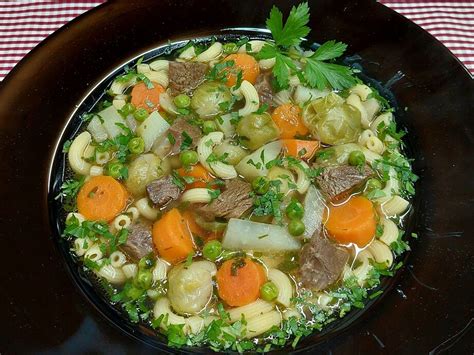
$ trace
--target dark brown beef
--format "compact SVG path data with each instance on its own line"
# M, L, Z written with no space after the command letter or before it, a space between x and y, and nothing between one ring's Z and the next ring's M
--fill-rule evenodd
M169 175L152 181L146 186L146 190L149 198L153 203L156 207L161 207L165 205L171 201L178 199L181 193L179 188L173 181L172 177Z
M205 78L208 66L206 64L194 62L177 62L171 61L169 64L169 86L170 86L172 95L176 95L181 93L185 93L187 94L193 91Z
M324 289L338 280L342 273L343 269L349 258L349 254L347 250L337 246L322 235L313 235L310 241L304 245L300 252L300 270L301 280L304 286L317 291Z
M355 188L359 186L367 180L370 176L374 174L373 170L367 165L361 168L361 167L346 165L340 165L342 166L329 167L325 167L320 175L316 179L322 191L332 200L336 200L345 197Z
M191 145L186 149L191 149L195 148L198 142L201 137L201 130L196 126L189 123L183 118L179 118L174 121L169 130L169 133L173 136L175 141L171 150L171 154L177 154L180 152L180 148L184 140L183 133L184 131L192 140Z
M132 258L137 260L147 255L153 251L153 246L152 237L151 226L138 223L140 224L135 224L129 227L129 232L126 243L120 247Z
M254 86L259 96L261 104L266 103L270 107L275 107L277 106L274 100L274 93L271 82L272 75L269 73L261 73L257 78Z
M217 217L222 217L227 219L234 218L238 218L253 205L253 201L249 194L251 191L251 185L239 179L226 180L226 189L214 200L210 203L202 207L198 208L198 212L207 220L213 220Z

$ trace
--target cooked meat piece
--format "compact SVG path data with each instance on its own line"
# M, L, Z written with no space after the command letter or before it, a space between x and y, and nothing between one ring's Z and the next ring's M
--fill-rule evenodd
M179 188L173 181L172 177L169 175L152 181L146 186L146 190L149 198L153 203L156 207L161 207L165 205L171 201L179 198L181 192Z
M370 176L374 174L373 170L367 165L362 168L356 166L344 165L331 167L325 167L320 175L316 179L322 191L332 200L336 200L344 197L348 194L355 188L365 182Z
M179 62L171 61L169 64L169 86L170 86L172 95L176 95L181 93L185 93L187 94L193 91L205 78L208 67L205 63L189 62Z
M201 137L201 130L196 126L189 123L183 118L179 118L174 121L169 130L169 133L173 136L175 141L171 150L171 154L179 154L181 146L184 140L186 135L190 137L192 141L187 149L191 149L195 148L198 142ZM185 134L182 133L185 132Z
M300 272L302 284L306 287L315 290L321 290L337 281L341 275L344 267L348 260L349 254L347 250L337 246L322 235L315 234L308 243L304 245L300 252Z
M272 77L270 73L261 73L257 78L254 86L259 96L260 102L261 104L266 103L270 107L275 107L278 105L274 101L274 93L271 82L271 77Z
M151 226L139 223L140 224L135 224L129 227L129 232L126 243L120 247L132 258L137 260L147 255L153 251L153 246L152 237Z
M207 220L213 220L217 217L222 217L227 219L234 218L238 218L253 205L253 201L249 194L251 191L251 185L239 179L226 180L226 189L214 200L210 203L202 207L198 208L198 212Z

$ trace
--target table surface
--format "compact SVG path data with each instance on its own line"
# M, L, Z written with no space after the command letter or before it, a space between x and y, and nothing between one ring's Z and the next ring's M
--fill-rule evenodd
M64 1L50 1L15 0L11 1L0 1L0 82L9 72L28 52L49 35L76 17L96 6L100 5L103 1L82 0ZM422 27L435 37L452 51L473 75L474 71L474 0L446 1L382 0L380 2L398 12Z

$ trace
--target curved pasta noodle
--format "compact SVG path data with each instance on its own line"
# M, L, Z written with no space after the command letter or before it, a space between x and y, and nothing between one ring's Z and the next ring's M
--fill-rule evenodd
M126 262L127 261L126 257L124 253L120 251L114 251L110 256L111 265L116 268L122 267Z
M169 266L165 261L160 258L156 258L156 262L155 267L154 267L152 272L153 280L154 282L161 281L166 279Z
M257 299L257 300L247 305L229 309L228 311L231 323L240 320L243 314L246 320L256 317L260 316L274 309L274 304L261 299Z
M305 162L301 161L298 163L301 165L293 165L289 166L289 169L293 170L296 174L297 175L296 184L298 193L303 194L307 191L311 183L311 182L306 173L305 170L309 170L309 166Z
M245 116L254 112L258 110L260 103L259 96L255 88L251 83L246 80L243 80L240 87L240 91L245 100L245 106L238 111L239 116Z
M160 327L166 330L168 325L173 324L186 324L186 319L183 317L173 313L170 307L170 302L168 298L162 297L156 301L153 311L155 319L158 319L161 315L167 316L167 322L161 321Z
M90 121L87 127L87 129L91 134L95 141L99 143L104 141L108 138L108 134L106 130L98 116L94 116Z
M319 98L323 97L330 93L328 89L321 90L315 89L311 89L303 85L298 85L295 90L294 94L293 95L294 101L298 104L303 104L316 99Z
M383 153L385 149L385 145L384 144L379 138L374 135L374 136L368 138L365 144L366 147L371 151L378 154L382 154Z
M365 129L360 135L358 141L359 144L363 146L366 146L366 144L369 138L375 136L375 134L372 130L368 129Z
M379 240L386 244L388 246L389 246L398 239L399 231L399 230L396 224L391 220L386 218L382 218L380 223L383 225L383 232L382 236L380 236Z
M158 217L159 211L159 210L154 208L150 206L148 198L145 197L141 199L137 201L136 201L135 205L141 215L146 218L150 220L154 220Z
M94 165L92 166L91 167L89 173L90 176L99 176L104 174L104 168L100 166Z
M113 284L122 284L126 279L125 275L120 268L117 268L111 265L103 265L97 272L98 275L104 278L109 282Z
M83 256L87 251L93 244L90 240L89 242L86 238L76 238L74 241L74 251L77 256Z
M125 214L121 214L114 219L113 224L113 225L116 230L119 230L130 227L131 221L130 217Z
M362 103L367 112L369 121L372 121L377 113L381 110L381 106L378 100L374 98L370 98L363 102Z
M263 59L259 61L259 65L260 69L264 70L268 70L274 67L275 63L276 63L276 59L274 58L271 58L267 59Z
M122 76L112 82L109 92L113 95L120 95L124 93L129 87L136 84L137 80L135 76L133 76L128 80L124 81Z
M254 54L260 52L260 51L266 43L265 41L259 40L251 40L241 46L238 51L240 53L252 53ZM248 51L247 52L247 48L248 46L250 50Z
M138 271L138 266L135 264L127 264L122 266L122 270L124 274L127 279L131 279L135 277Z
M274 310L253 318L247 320L246 333L245 338L252 338L259 335L264 333L270 329L275 326L280 326L282 319L281 314L277 311Z
M393 114L390 112L384 112L375 118L373 122L371 123L370 127L374 132L378 133L378 128L381 123L383 123L385 127L388 126L393 119Z
M190 317L185 319L185 325L189 333L193 334L197 334L198 333L204 328L205 324L205 322L203 318L199 316L192 316Z
M299 77L297 75L293 75L289 77L289 85L292 87L296 87L300 85L301 83Z
M361 100L359 96L355 94L351 94L346 100L346 103L352 106L358 110L359 110L361 117L361 123L364 128L368 128L370 127L370 123L368 119L368 115L366 110L364 106L362 104Z
M144 63L140 63L139 65L138 63L136 67L137 73L143 73L141 74L147 73L151 71L149 64Z
M217 144L221 143L225 135L221 132L212 132L201 138L199 142L197 147L197 151L200 163L208 170L217 176L224 179L231 179L237 177L237 173L235 169L232 165L224 163L220 161L208 162L208 159L212 153L213 147Z
M221 56L223 51L223 46L220 42L216 42L213 44L207 49L198 55L195 59L195 61L206 63L215 60Z
M149 67L154 71L159 71L163 70L168 71L169 69L169 61L167 60L155 60L149 64Z
M138 208L132 206L126 210L126 214L127 213L131 215L132 222L134 222L139 218L140 214Z
M225 138L231 138L235 133L235 125L233 125L231 121L232 117L231 114L225 114L221 116L220 117L220 118L216 120L216 122L219 128L224 134Z
M182 59L186 60L190 60L196 56L196 54L194 46L190 46L192 47L189 47L182 52L180 53L179 58Z
M210 203L212 199L211 194L213 190L205 188L194 188L186 191L185 191L181 197L181 201L183 202L194 203Z
M362 84L358 84L353 87L349 89L349 91L351 94L355 94L359 96L360 100L365 101L367 100L367 98L372 92L371 88L366 85Z
M376 201L382 204L382 203L386 202L390 199L393 194L395 194L399 193L399 181L395 169L391 167L388 172L389 179L388 180L385 184L384 188L381 190L384 192L384 196Z
M373 257L369 250L365 249L364 248L357 256L355 260L361 264L352 270L353 275L357 278L359 285L362 286L364 285L367 278L369 272L372 268L370 261Z
M302 316L300 312L299 312L295 309L287 309L283 311L283 319L287 320L293 317L298 318L298 320Z
M391 266L393 262L393 254L390 248L384 243L380 241L375 239L370 243L368 247L368 251L370 252L377 263L382 263L386 264L387 268Z
M84 160L84 154L86 149L90 144L92 140L91 134L85 130L75 138L71 145L69 149L68 158L70 166L75 173L82 175L88 175L90 170L91 164L90 164Z
M97 244L94 244L85 252L84 257L92 261L98 262L103 256L103 254L100 248Z
M277 269L272 268L268 270L268 279L274 283L277 287L279 292L277 297L275 301L286 307L289 307L291 303L291 299L293 295L293 287L292 283L287 275L281 271Z
M405 212L408 208L409 204L409 202L400 196L396 195L392 197L392 198L385 202L380 205L380 206L382 213L388 217L391 217L400 215Z
M151 71L144 74L150 81L155 82L162 86L162 87L166 89L168 87L169 81L168 73L165 71Z

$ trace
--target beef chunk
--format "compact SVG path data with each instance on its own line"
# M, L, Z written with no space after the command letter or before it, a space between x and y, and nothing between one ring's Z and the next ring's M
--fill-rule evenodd
M126 243L120 247L131 257L136 260L140 259L148 254L153 251L153 246L152 237L151 226L139 223L133 225L129 228L129 232Z
M172 177L169 175L152 181L146 186L146 190L149 198L153 203L156 207L161 207L165 205L171 201L179 198L181 192L179 188L173 181Z
M206 64L194 62L175 62L173 61L169 63L169 86L170 86L172 95L176 95L181 93L185 93L187 94L193 91L205 78L208 66Z
M333 201L346 196L355 188L363 183L375 172L367 165L361 168L361 167L346 165L340 165L342 166L328 167L324 168L323 171L316 179L322 191Z
M201 130L196 126L189 123L183 118L179 118L174 121L169 130L169 133L173 136L175 141L171 150L171 154L179 154L181 146L184 140L186 135L190 137L192 141L187 149L191 149L195 148L198 142L201 137ZM185 132L185 134L182 133Z
M326 238L316 234L311 239L300 251L300 270L301 280L304 286L317 291L324 289L338 280L342 273L343 269L349 258L349 254L347 250L337 246Z
M199 208L198 211L206 220L213 220L217 217L222 217L227 219L234 218L238 218L253 205L253 201L249 194L251 191L251 185L239 179L226 180L226 189L214 200L211 203Z
M274 101L274 93L271 82L271 77L272 77L270 73L263 73L258 76L254 86L259 96L260 102L261 104L266 103L270 107L277 107L276 103Z

